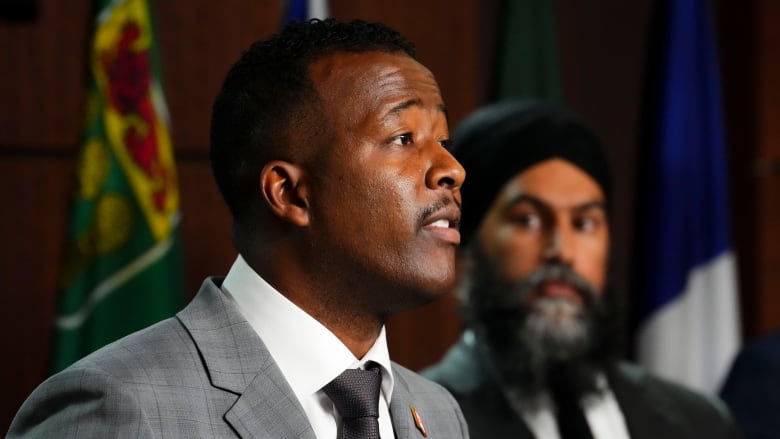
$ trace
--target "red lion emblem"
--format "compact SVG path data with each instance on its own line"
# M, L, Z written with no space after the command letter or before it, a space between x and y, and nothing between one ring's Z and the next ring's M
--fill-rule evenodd
M154 124L155 116L150 94L151 74L148 50L135 51L133 46L141 35L141 30L136 22L127 22L123 26L119 40L114 49L101 54L100 63L108 78L107 95L110 105L124 116L134 114L143 121L143 125L131 124L124 127L123 139L128 151L136 164L141 168L148 177L159 184L152 195L155 208L160 212L164 209L166 197L167 177L166 169L159 162L159 149Z

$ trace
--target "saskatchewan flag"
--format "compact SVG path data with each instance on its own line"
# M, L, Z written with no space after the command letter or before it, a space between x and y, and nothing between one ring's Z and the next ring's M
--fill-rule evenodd
M89 53L87 109L84 134L78 158L76 187L68 236L65 264L62 275L53 343L52 368L56 372L101 346L171 315L183 305L183 276L179 230L179 196L166 110L156 66L157 56L151 14L146 0L98 0L95 5L94 28Z

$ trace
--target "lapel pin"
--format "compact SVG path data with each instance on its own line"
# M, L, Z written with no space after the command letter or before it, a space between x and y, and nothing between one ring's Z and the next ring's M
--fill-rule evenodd
M412 414L416 428L419 430L423 437L428 437L428 434L418 412L414 406L415 405L410 405L411 414Z

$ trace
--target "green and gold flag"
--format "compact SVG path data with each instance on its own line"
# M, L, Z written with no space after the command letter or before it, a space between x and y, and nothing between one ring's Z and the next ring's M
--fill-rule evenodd
M499 18L500 24L497 39L496 69L494 75L492 97L496 100L508 98L530 98L555 102L562 102L562 97L555 23L555 17L552 0L503 0L500 4Z
M146 0L97 0L89 56L87 111L84 135L78 159L77 182L68 237L68 246L60 289L53 345L52 368L57 372L92 351L131 332L172 315L183 305L183 273L179 226L180 217L178 187L165 105L157 65L156 44L149 6Z

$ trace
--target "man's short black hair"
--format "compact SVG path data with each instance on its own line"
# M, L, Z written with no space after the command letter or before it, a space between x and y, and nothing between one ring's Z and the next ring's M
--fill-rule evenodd
M258 183L262 168L270 159L291 160L293 152L288 148L293 133L315 142L322 142L321 136L327 136L329 128L325 126L319 98L309 77L308 68L315 61L336 53L384 52L405 54L415 58L415 47L397 32L381 24L357 20L346 22L313 19L308 21L290 23L279 33L266 40L255 42L230 69L213 106L210 137L212 169L218 186L235 219L241 218L253 200L259 198Z

